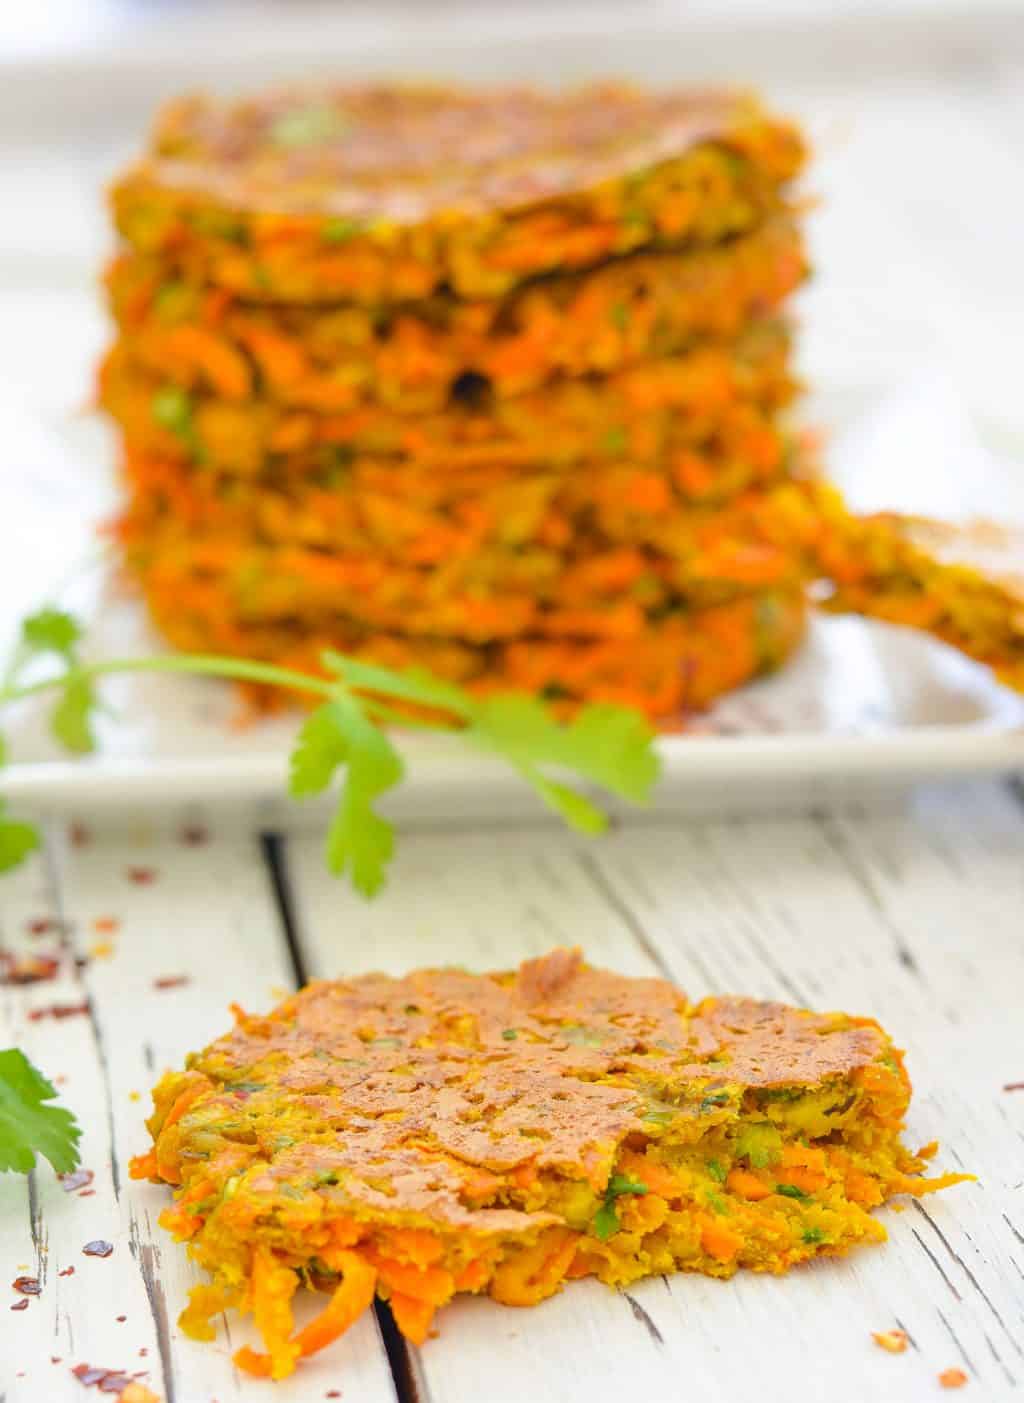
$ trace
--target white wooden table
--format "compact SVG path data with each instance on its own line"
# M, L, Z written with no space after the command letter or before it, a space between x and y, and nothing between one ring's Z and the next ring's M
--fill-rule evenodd
M1024 1381L1024 1093L1003 1088L1024 1078L1024 788L1004 780L925 787L896 810L807 812L779 819L639 822L594 845L549 829L459 822L404 835L391 888L369 907L324 875L315 835L264 837L211 813L200 831L160 830L157 794L150 825L119 833L98 825L77 845L58 824L38 860L0 882L0 945L61 957L57 981L0 990L0 1046L19 1044L53 1079L84 1127L83 1162L95 1175L86 1191L66 1194L45 1164L29 1179L0 1176L0 1403L95 1399L69 1371L81 1363L140 1374L166 1403L224 1403L270 1397L267 1385L239 1379L230 1358L247 1332L235 1320L214 1346L189 1343L174 1324L196 1272L155 1223L167 1193L127 1179L127 1157L145 1147L148 1090L158 1075L228 1026L227 1001L265 1008L304 978L443 962L502 967L561 943L580 943L591 960L630 973L662 972L692 992L731 991L877 1015L906 1048L916 1090L908 1134L912 1143L941 1140L940 1165L976 1172L979 1182L885 1214L889 1244L777 1279L656 1278L619 1294L584 1280L530 1313L469 1299L443 1312L440 1335L419 1352L396 1341L385 1314L369 1317L272 1394L281 1403L341 1396L349 1403L551 1403L755 1398L760 1403L935 1399L940 1370L964 1369L967 1399L1011 1399ZM858 26L856 4L829 40L815 30L833 11L792 2L777 31L748 3L753 31L715 32L717 5L692 5L696 28L662 51L657 78L743 74L808 116L822 148L815 244L823 277L808 302L807 369L816 384L861 395L911 373L925 355L956 377L984 428L1008 441L1024 433L1019 381L1024 114L1021 49L965 29ZM179 86L174 66L212 73L209 31L184 21L140 78L113 74L97 102L69 69L5 69L0 87L0 183L6 202L0 226L0 412L53 424L77 398L101 331L85 290L106 237L94 192L159 87ZM0 545L0 634L31 560L47 581L60 573L57 548L44 534L19 542ZM645 71L635 34L613 44L615 10L602 8L600 34L577 48L580 70L594 63ZM247 27L245 50L258 77L310 48L297 18L280 50ZM406 6L401 30L427 63L436 21ZM20 465L0 458L5 532L17 517ZM523 43L501 51L500 71L522 78L537 58ZM870 1332L901 1327L912 1341L901 1357L877 1349ZM38 1274L43 1291L22 1310L6 1282ZM537 23L572 29L569 12L550 10ZM664 24L673 4L632 6ZM114 1245L106 1259L82 1255L94 1238Z
M62 954L60 981L0 991L0 1045L14 1040L53 1078L84 1126L83 1163L95 1173L89 1196L65 1193L49 1169L0 1179L0 1256L7 1281L22 1273L39 1276L43 1292L21 1312L0 1314L0 1396L12 1403L79 1398L70 1368L81 1363L140 1372L166 1403L217 1403L262 1397L267 1386L240 1379L229 1360L244 1331L235 1320L212 1347L185 1340L174 1322L196 1273L155 1222L168 1193L127 1179L127 1157L145 1147L146 1091L156 1075L229 1025L228 999L259 1009L305 978L444 962L500 968L561 943L580 943L591 960L632 974L662 973L692 992L727 991L876 1014L906 1048L916 1089L909 1140L941 1139L940 1165L978 1173L979 1181L885 1215L890 1243L777 1280L744 1275L726 1284L689 1276L652 1279L620 1293L583 1281L529 1313L470 1298L442 1312L440 1335L420 1351L389 1341L385 1317L369 1318L273 1393L280 1403L341 1395L363 1403L418 1399L446 1403L693 1398L923 1400L937 1396L939 1371L962 1367L973 1398L1011 1398L1024 1376L1024 1092L1002 1089L1024 1079L1024 792L1007 782L926 789L901 811L629 827L594 846L549 829L455 827L406 835L391 889L367 906L324 874L316 835L269 840L224 829L89 838L80 846L54 832L41 858L0 885L0 927L5 948ZM901 1327L912 1337L904 1356L882 1353L870 1332ZM114 1244L109 1259L83 1256L83 1244L98 1237ZM87 1009L59 1020L31 1015L56 1004Z

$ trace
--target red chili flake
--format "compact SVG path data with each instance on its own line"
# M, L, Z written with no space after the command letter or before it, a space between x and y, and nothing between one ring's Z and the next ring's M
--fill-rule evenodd
M114 1372L106 1368L93 1366L84 1363L76 1366L70 1371L86 1387L94 1386Z
M1017 1082L1013 1082L1003 1085L1003 1091L1013 1091L1024 1090L1024 1081Z
M110 1242L103 1240L93 1240L84 1245L82 1250L84 1255L95 1257L106 1258L110 1256L114 1250L113 1246Z
M329 1399L335 1399L339 1398L343 1395L340 1390L329 1390L325 1396Z
M7 952L0 952L0 985L25 985L50 980L57 974L59 967L59 958L46 955L26 955L20 957Z
M116 1317L117 1323L124 1323L127 1318L125 1315L120 1315Z
M55 1365L61 1363L61 1357L55 1356L50 1356L51 1364Z
M92 1170L85 1168L79 1168L74 1171L59 1175L59 1182L66 1193L71 1193L78 1189L86 1187L93 1183L94 1175Z
M44 1018L51 1017L58 1021L74 1016L89 1014L89 1005L87 1001L79 1004L54 1004L31 1010L28 1015L30 1021L39 1021Z
M86 846L91 841L91 836L90 832L86 826L80 822L73 822L70 828L70 840L73 846L78 848Z
M93 1189L87 1189L79 1193L77 1197L83 1197L94 1196L96 1191Z
M209 831L200 825L189 825L181 830L181 841L187 846L201 846L209 841Z
M58 1272L58 1277L67 1277L75 1274L75 1269L74 1265L70 1265Z
M53 931L57 929L57 924L51 918L45 917L33 918L27 922L27 930L32 935L40 935Z
M121 922L118 918L111 916L103 916L92 919L92 930L98 934L109 934L114 933L119 930Z
M98 1388L100 1392L113 1393L119 1394L126 1389L131 1381L126 1373L112 1371L99 1381Z
M10 1306L10 1310L15 1311L23 1311L27 1309L29 1304L28 1299L23 1299L14 1303Z
M184 975L169 975L155 978L153 981L153 987L157 990L166 990L181 987L190 983L190 976Z
M12 1283L12 1288L20 1294L24 1296L37 1296L41 1294L41 1285L39 1279L35 1277L25 1276L19 1276Z
M128 867L126 874L129 880L138 885L148 885L153 883L156 879L157 874L154 868L137 866L138 867Z
M148 1354L148 1347L143 1347L138 1350L139 1357L146 1357Z

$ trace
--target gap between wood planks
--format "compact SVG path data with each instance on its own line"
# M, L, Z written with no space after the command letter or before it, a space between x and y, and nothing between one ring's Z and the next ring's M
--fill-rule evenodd
M310 977L299 936L296 909L284 855L284 842L280 834L266 833L260 835L261 852L267 868L292 966L297 988L309 983ZM392 1377L398 1403L429 1403L429 1393L413 1359L409 1345L398 1329L388 1304L377 1297L374 1303L374 1310Z

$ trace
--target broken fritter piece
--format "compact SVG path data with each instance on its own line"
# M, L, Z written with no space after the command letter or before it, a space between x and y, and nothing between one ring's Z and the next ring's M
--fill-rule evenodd
M399 979L377 974L313 984L263 1017L236 1010L236 1027L155 1088L151 1150L133 1161L132 1174L175 1186L176 1202L160 1219L213 1279L195 1290L180 1323L194 1337L213 1338L212 1316L231 1306L253 1313L265 1350L241 1349L235 1361L250 1373L279 1378L344 1331L380 1295L407 1339L423 1344L437 1310L460 1292L485 1293L505 1305L535 1305L572 1278L592 1275L612 1286L668 1271L691 1270L726 1278L742 1267L778 1273L817 1255L837 1255L887 1235L870 1211L897 1193L928 1193L970 1176L921 1177L931 1149L913 1155L899 1138L911 1091L900 1053L874 1021L739 998L709 998L694 1004L664 979L627 977L588 967L577 951L557 950L514 971L477 975L454 969L421 970ZM295 1333L290 1302L301 1283L330 1294L322 1315Z

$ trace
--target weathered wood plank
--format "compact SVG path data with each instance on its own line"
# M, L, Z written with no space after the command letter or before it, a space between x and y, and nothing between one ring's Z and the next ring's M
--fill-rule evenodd
M66 1076L60 1091L84 1126L83 1163L95 1172L92 1197L65 1195L47 1165L35 1173L32 1189L15 1176L0 1177L0 1255L11 1279L24 1263L41 1273L44 1293L19 1314L0 1309L0 1391L13 1403L80 1398L81 1387L68 1371L77 1362L148 1372L148 1381L167 1403L227 1403L253 1394L231 1365L231 1349L251 1336L236 1319L214 1345L192 1344L174 1324L189 1288L201 1276L156 1222L170 1195L166 1190L128 1180L127 1159L147 1144L148 1090L159 1073L230 1026L229 999L254 1007L270 1006L292 983L292 967L256 839L215 835L199 843L139 834L95 841L60 860L60 881L39 861L5 879L0 891L3 941L17 947L50 948L52 939L26 935L26 922L44 917L68 923L60 982L2 991L0 1043L22 1045L48 1074ZM282 1403L344 1386L372 1403L389 1403L394 1397L391 1375L375 1323L370 1316L327 1356L311 1361L299 1378L275 1390ZM28 1018L32 1007L89 1000L89 1014L61 1020ZM82 1257L81 1245L94 1237L110 1240L115 1250L106 1261ZM155 980L185 975L187 984L159 989ZM108 957L94 952L101 941L113 947ZM37 1244L33 1246L30 1208L33 1204ZM75 956L90 962L76 971Z
M755 1386L760 1399L791 1402L796 1366L804 1394L857 1403L868 1397L932 1398L940 1370L962 1366L990 1398L1009 1397L1024 1376L1020 1143L1024 1129L1024 1095L1003 1092L1003 1084L1024 1077L1024 1046L1017 1007L1024 978L1020 912L1024 903L1024 812L1003 787L967 785L925 795L912 811L882 815L631 827L596 846L553 833L499 831L407 837L393 886L371 906L361 904L327 878L315 839L292 839L287 851L300 941L311 975L326 975L436 963L506 966L557 943L580 943L590 958L633 974L660 969L695 994L726 990L876 1014L907 1049L917 1091L908 1133L913 1142L941 1139L940 1164L976 1171L981 1181L884 1217L892 1238L886 1247L775 1280L746 1276L725 1284L687 1276L641 1283L622 1296L590 1283L575 1283L543 1307L521 1315L479 1300L459 1301L441 1317L441 1334L413 1358L423 1396L458 1403L473 1396L486 1369L488 1400L568 1400L578 1398L582 1380L596 1399L670 1396L671 1381L685 1378L694 1395L741 1396ZM898 1359L873 1346L870 1332L898 1325L909 1330L915 1346Z

